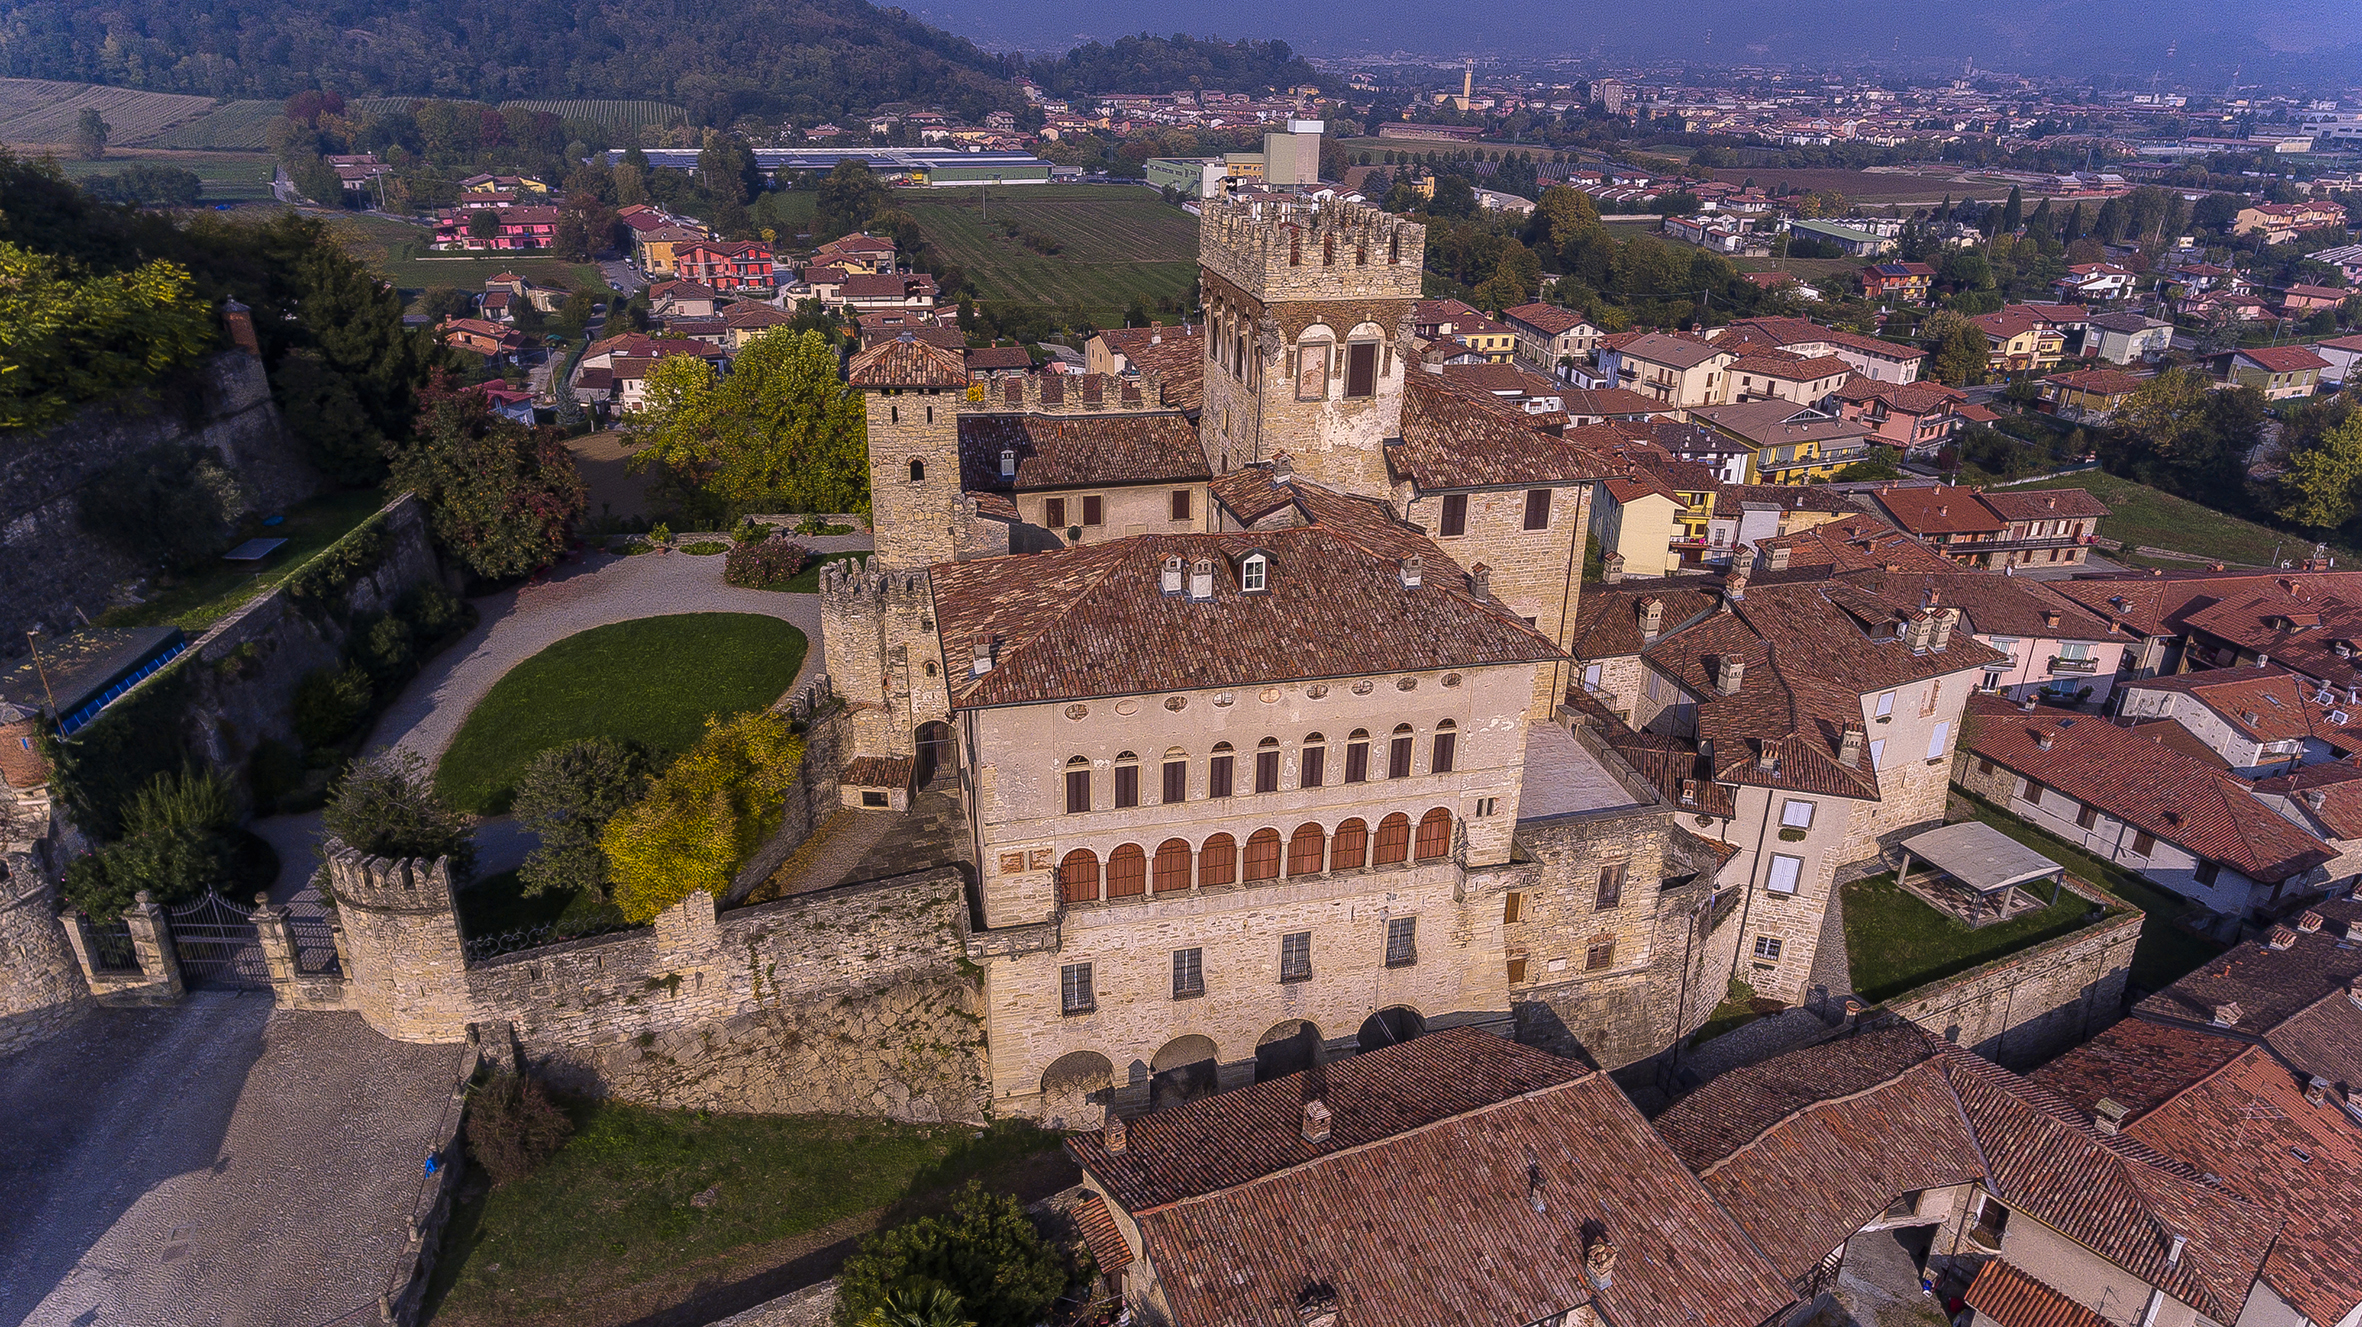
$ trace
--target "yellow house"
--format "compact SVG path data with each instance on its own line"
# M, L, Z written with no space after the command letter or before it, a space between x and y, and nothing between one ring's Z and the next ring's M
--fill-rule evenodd
M2004 311L1975 318L1971 320L1983 333L1988 343L1988 368L1993 371L2011 372L2045 369L2058 365L2063 354L2063 334L2056 328L2026 315Z
M1662 576L1679 567L1678 555L1672 547L1679 516L1686 506L1663 480L1635 468L1631 473L1598 481L1590 516L1590 532L1597 538L1603 558L1621 557L1624 576Z
M2248 348L2232 352L2222 358L2222 376L2229 384L2255 387L2271 400L2309 397L2317 393L2321 371L2330 367L2328 361L2302 346Z
M1800 484L1827 481L1844 467L1868 457L1873 430L1858 421L1846 420L1788 401L1774 399L1692 409L1692 420L1754 449L1748 465L1747 483Z
M708 238L699 231L680 226L665 226L650 231L634 233L635 257L643 272L652 277L668 277L675 274L675 246L698 242Z

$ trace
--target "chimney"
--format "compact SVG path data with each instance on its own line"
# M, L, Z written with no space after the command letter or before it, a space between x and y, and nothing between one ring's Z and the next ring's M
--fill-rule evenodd
M2362 981L2350 982L2346 991L2349 1001L2359 1009L2362 1009Z
M1778 771L1780 762L1777 753L1768 741L1761 741L1758 746L1756 764L1758 770L1769 773Z
M1012 449L1004 448L1000 454L1000 461L999 472L1002 479L1013 479L1017 472L1017 453Z
M1838 759L1840 764L1849 768L1857 766L1862 753L1865 735L1863 729L1856 725L1849 724L1842 730Z
M971 677L980 677L991 671L994 665L992 637L987 634L975 636L973 643Z
M2053 734L2047 730L2042 730L2037 732L2035 739L2036 745L2039 750L2046 751L2051 750L2053 743Z
M1725 695L1735 695L1741 690L1745 667L1744 658L1726 654L1718 659L1717 682L1718 689Z
M1202 557L1195 560L1191 566L1188 587L1188 597L1194 601L1206 601L1213 598L1213 559Z
M1587 1242L1585 1253L1585 1271L1596 1289L1611 1289L1617 1260L1617 1247L1602 1231L1592 1235Z
M2276 926L2268 933L2267 942L2269 948L2276 951L2292 948L2297 939L2297 932L2285 926Z
M1401 584L1406 588L1418 588L1422 585L1423 571L1423 556L1415 553L1401 559L1400 568Z
M2314 1075L2309 1078L2303 1093L2308 1104L2319 1106L2325 1104L2331 1084L2322 1076Z
M2103 1135L2112 1136L2118 1134L2129 1111L2125 1105L2107 1097L2103 1097L2096 1103L2094 1123L2096 1130Z
M232 342L237 348L260 359L260 349L250 309L233 297L225 301L222 312L224 322Z
M2212 1014L2212 1023L2217 1026L2236 1026L2243 1015L2241 1007L2235 1002L2228 1002L2214 1006Z
M1107 1115L1103 1127L1103 1145L1110 1154L1123 1154L1128 1149L1128 1132L1125 1120L1111 1110Z
M1733 555L1725 577L1724 596L1726 603L1735 603L1743 600L1749 576L1749 568L1754 555L1753 546L1742 543L1733 550Z
M1665 605L1661 598L1651 596L1641 600L1638 606L1639 628L1644 643L1653 642L1661 633Z
M1283 452L1274 456L1271 465L1271 477L1274 482L1284 484L1292 482L1292 459Z
M2187 1236L2178 1232L2172 1234L2166 1256L2166 1264L2170 1267L2177 1266L2187 1245Z
M2325 920L2322 915L2315 911L2308 909L2301 914L2297 922L2296 929L2304 933L2314 933L2320 930Z
M1333 1289L1324 1283L1307 1287L1299 1296L1296 1307L1297 1327L1339 1327L1341 1315L1338 1299Z
M1607 584L1619 584L1624 577L1626 560L1620 553L1610 552L1603 557L1602 581Z
M2037 695L2030 691L2019 703L2020 712L2031 714L2037 709Z
M1183 559L1176 554L1163 559L1160 575L1160 591L1168 595L1182 593L1184 586Z
M1765 550L1766 556L1766 569L1775 572L1787 570L1790 561L1791 549L1787 544L1774 544Z
M1491 569L1486 564L1479 562L1470 570L1471 592L1480 599L1487 599L1491 597L1490 582Z
M1929 646L1932 651L1940 652L1947 649L1949 641L1960 615L1960 610L1956 608L1945 608L1935 613Z
M1931 613L1921 612L1909 617L1906 627L1906 638L1909 649L1915 654L1925 652L1929 647L1935 618Z
M1301 1115L1301 1132L1305 1143L1317 1145L1327 1143L1331 1135L1332 1114L1323 1101L1316 1098L1304 1103Z
M1923 591L1922 609L1932 610L1936 608L1940 599L1940 592L1932 586Z

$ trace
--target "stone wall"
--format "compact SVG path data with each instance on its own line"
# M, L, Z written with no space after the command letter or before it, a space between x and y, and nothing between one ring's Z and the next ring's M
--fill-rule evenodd
M58 916L56 890L29 854L10 854L0 865L0 1057L12 1053L58 1032L93 1002Z
M1885 1002L1886 1009L1988 1059L2021 1070L2044 1061L2106 1028L2121 1015L2132 952L2139 941L2143 913L2081 881L2070 880L2067 888L2092 900L2095 909L2110 909L2108 916L2071 934L1920 987Z
M817 675L789 699L786 709L790 719L805 721L805 751L795 785L789 789L780 812L780 824L734 877L724 904L739 904L777 871L818 826L841 808L840 777L851 751L852 724L848 713L837 703L829 674Z
M256 510L276 510L313 495L322 484L297 443L286 435L260 361L241 351L216 356L173 385L179 400L166 401L138 393L86 407L68 421L41 432L0 436L0 659L24 654L26 630L37 627L61 636L79 621L76 610L93 618L109 603L114 586L151 570L82 530L78 495L105 468L154 446L177 442L213 449L250 491Z

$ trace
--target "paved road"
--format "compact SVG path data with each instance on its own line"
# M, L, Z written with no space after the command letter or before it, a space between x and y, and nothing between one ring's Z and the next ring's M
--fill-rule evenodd
M626 262L619 260L602 260L597 265L610 288L622 291L627 296L645 288L649 283Z
M317 1326L371 1321L404 1251L426 1151L441 1136L461 1048L402 1045L377 1036L354 1014L272 1012L267 995L201 993L168 1010L95 1010L73 1029L0 1065L0 1323L46 1327Z

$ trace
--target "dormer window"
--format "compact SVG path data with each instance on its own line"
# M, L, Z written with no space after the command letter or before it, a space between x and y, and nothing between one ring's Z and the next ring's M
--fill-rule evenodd
M1240 588L1242 592L1253 593L1265 592L1268 588L1269 560L1265 554L1258 552L1245 555L1240 564Z

